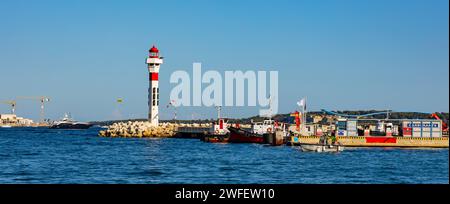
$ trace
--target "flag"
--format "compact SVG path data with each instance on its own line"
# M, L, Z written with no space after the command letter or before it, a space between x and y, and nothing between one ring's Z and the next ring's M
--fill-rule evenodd
M297 105L300 106L305 106L306 104L305 105L305 100L303 97L301 100L297 102Z

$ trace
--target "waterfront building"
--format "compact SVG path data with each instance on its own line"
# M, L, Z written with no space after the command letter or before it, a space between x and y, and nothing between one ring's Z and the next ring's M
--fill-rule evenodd
M4 125L19 126L32 126L33 124L33 120L21 117L17 117L17 115L13 114L0 114L0 125Z
M0 124L11 124L16 122L17 120L17 116L14 114L0 114Z

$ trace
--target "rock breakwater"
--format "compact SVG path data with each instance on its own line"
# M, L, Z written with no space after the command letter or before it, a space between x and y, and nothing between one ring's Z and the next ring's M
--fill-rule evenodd
M152 125L150 122L138 121L130 121L126 122L121 122L115 123L111 125L105 130L99 131L99 136L106 137L140 137L138 138L145 137L174 137L177 133L179 127L202 127L204 128L211 127L211 123L205 123L199 124L195 123L191 124L179 123L162 123L157 126Z

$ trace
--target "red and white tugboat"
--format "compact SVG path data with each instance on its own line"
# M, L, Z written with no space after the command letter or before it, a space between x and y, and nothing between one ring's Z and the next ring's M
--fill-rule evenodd
M227 123L224 118L219 118L217 123L213 124L212 130L206 134L205 135L203 138L204 143L205 142L218 143L228 143L229 137L229 133L230 131L228 130Z
M218 111L218 119L217 123L214 123L209 132L205 134L203 138L202 137L202 141L206 142L217 143L228 143L230 130L229 132L227 121L223 118L221 118L220 113L221 107L217 107Z

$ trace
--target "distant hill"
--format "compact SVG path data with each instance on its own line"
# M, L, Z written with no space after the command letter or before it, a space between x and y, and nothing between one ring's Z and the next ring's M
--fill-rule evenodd
M390 112L390 119L427 119L431 118L430 113L412 112ZM230 118L229 121L231 123L250 124L252 120L255 122L263 121L265 118L258 116L254 116L248 118L234 119ZM278 114L272 117L274 120L287 123L294 123L294 118L290 116L290 112L286 114ZM92 121L91 123L95 125L110 125L116 122L139 121L147 121L147 119L129 119L127 120L123 120L101 121ZM383 112L379 110L359 110L357 111L336 111L337 113L355 115L360 115L378 112ZM317 111L312 112L307 112L307 122L312 122L314 116L326 116L325 112ZM216 119L204 119L202 120L177 120L177 122L188 123L203 123L212 122ZM449 113L442 112L436 114L446 123L448 123L449 117ZM375 115L365 118L378 119L383 119L387 116L383 115ZM173 120L161 120L161 122L173 122ZM323 123L327 121L322 121Z

